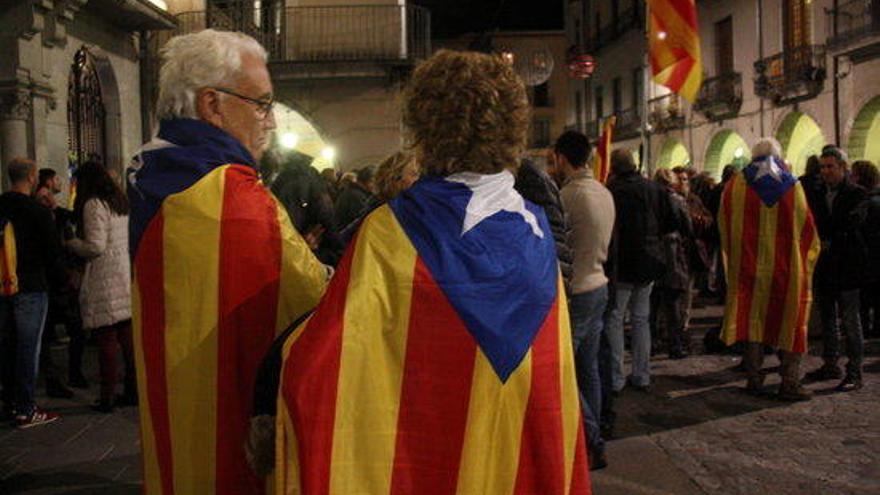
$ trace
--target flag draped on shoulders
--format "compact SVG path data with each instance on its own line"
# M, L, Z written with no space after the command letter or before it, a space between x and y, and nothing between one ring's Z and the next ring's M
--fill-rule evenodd
M649 53L654 81L681 95L689 101L695 101L702 83L702 70L700 40L695 0L648 0L650 14L649 45Z
M497 175L457 174L447 178L425 177L398 198L370 213L355 237L316 312L285 342L278 404L276 448L276 491L286 494L589 494L590 490L583 429L579 411L569 320L548 223L541 209L523 200L513 189L514 178L508 171Z
M128 175L131 207L130 239L133 262L133 320L141 420L146 494L248 494L265 492L264 483L248 470L243 449L250 413L253 384L259 362L277 334L318 302L326 283L326 270L311 254L305 242L293 229L285 211L260 181L251 156L236 139L208 123L187 119L163 120L157 137L142 149Z
M819 252L819 243L814 222L801 184L772 157L758 157L739 174L735 175L724 188L718 220L728 288L724 321L724 339L726 343L743 342L763 343L791 352L806 353L807 322L812 298L811 288L813 271Z

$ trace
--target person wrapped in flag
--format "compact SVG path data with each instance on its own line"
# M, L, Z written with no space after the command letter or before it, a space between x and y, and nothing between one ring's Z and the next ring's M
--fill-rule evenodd
M746 342L743 360L748 376L746 391L754 394L763 393L764 375L761 371L764 345L778 348L781 352L781 367L782 383L778 396L785 400L806 400L811 395L800 384L800 361L807 348L807 324L812 298L812 274L820 249L815 225L801 184L793 177L780 157L780 147L774 138L764 138L754 146L752 162L728 182L723 193L718 218L723 258L728 285L722 336L728 345L738 342Z
M286 494L590 494L583 425L579 411L569 319L549 224L542 210L515 193L513 173L526 139L530 111L522 82L503 59L483 54L441 51L417 68L404 94L403 120L424 175L408 190L370 214L359 229L315 313L284 343L276 425L276 492Z
M255 40L242 34L209 30L173 38L164 46L157 111L160 123L156 137L144 146L128 174L130 206L130 241L133 260L133 320L144 460L144 493L149 494L264 494L266 484L247 467L244 446L257 367L276 335L317 304L325 288L328 272L293 228L285 210L260 182L256 166L275 122L272 113L272 88L266 65L266 52Z

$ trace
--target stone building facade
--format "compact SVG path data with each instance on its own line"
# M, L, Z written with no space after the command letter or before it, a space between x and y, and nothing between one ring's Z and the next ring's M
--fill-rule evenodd
M173 20L164 10L160 0L19 0L0 10L0 106L0 160L5 165L12 157L23 156L35 159L41 167L53 168L66 178L73 163L91 158L100 160L111 170L121 173L130 156L140 147L144 137L141 116L140 31L172 28ZM8 178L3 169L3 183Z
M692 105L648 80L646 63L645 2L638 0L587 0L568 7L567 26L570 39L577 42L579 28L583 45L595 54L598 64L595 76L585 86L571 89L585 93L584 130L595 137L599 120L615 113L621 122L615 146L644 151L646 169L688 164L717 176L725 164L741 164L748 160L750 146L761 136L775 136L783 145L785 157L800 174L808 156L817 153L825 143L837 143L849 151L850 159L880 160L880 34L880 0L697 0L704 80L699 98Z

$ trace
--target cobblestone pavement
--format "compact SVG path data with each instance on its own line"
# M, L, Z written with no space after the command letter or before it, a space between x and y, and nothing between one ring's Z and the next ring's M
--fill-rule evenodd
M696 356L680 361L669 361L661 353L652 361L653 389L648 393L625 390L616 403L619 417L614 439L608 443L609 468L592 474L595 495L732 494L879 494L880 486L880 340L868 343L864 390L847 394L832 393L834 381L809 385L818 395L810 402L795 404L782 403L770 398L755 398L739 392L745 380L735 369L739 359L734 356ZM88 407L97 394L97 385L71 400L39 399L44 406L62 414L60 422L24 431L0 425L0 494L89 494L116 495L140 493L141 470L136 408L124 409L110 415L94 413ZM695 312L696 326L717 324L718 307ZM768 391L778 383L778 375L768 376ZM809 357L804 369L818 365L819 358ZM90 378L96 383L96 366L92 360ZM765 365L768 369L778 363L769 355ZM702 335L699 329L693 332L695 341ZM93 357L95 348L87 351Z

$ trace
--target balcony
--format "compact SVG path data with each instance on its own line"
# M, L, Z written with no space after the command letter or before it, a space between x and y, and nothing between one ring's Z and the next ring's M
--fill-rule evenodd
M835 9L826 9L826 30L830 35L827 41L829 51L836 55L847 55L856 63L880 56L880 0L851 0L841 4Z
M735 117L739 114L743 102L742 89L742 73L730 73L707 79L703 81L694 109L702 113L711 121L718 121Z
M775 105L780 106L810 99L821 93L827 76L825 50L824 45L804 45L758 61L754 65L756 74L755 85L755 92L757 96L771 100Z
M385 77L389 70L400 69L407 70L431 54L430 15L426 9L417 6L379 5L296 7L256 10L251 2L238 3L230 2L230 7L183 13L176 15L178 26L171 34L156 34L152 47L155 51L172 35L189 33L208 28L243 32L255 38L266 48L273 77L290 78L337 77Z
M654 132L660 133L675 129L681 128L685 126L685 114L682 105L680 96L676 93L670 93L663 96L648 100L648 121Z
M641 119L638 108L632 108L615 112L617 118L611 140L615 142L633 138L639 136L641 131Z

